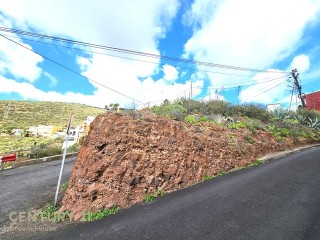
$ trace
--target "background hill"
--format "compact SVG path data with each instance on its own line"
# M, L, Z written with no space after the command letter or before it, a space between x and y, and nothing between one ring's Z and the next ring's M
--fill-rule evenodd
M25 101L0 100L0 126L1 132L6 132L14 128L20 128L25 129L29 127L29 126L42 124L45 125L59 125L57 126L65 127L67 124L69 113L72 111L74 115L73 120L73 126L77 125L85 121L87 116L96 116L100 113L105 111L102 109L82 104L55 102Z

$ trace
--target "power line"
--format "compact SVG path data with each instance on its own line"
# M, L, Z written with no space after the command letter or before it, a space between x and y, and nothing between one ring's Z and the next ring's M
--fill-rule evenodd
M280 85L284 83L286 81L283 81L278 84L274 86L273 86L265 91L259 94L255 95L255 96L245 100L247 101L253 99L271 90Z
M94 48L107 50L111 51L124 53L139 56L143 56L153 58L161 59L171 61L179 62L198 65L203 66L220 68L236 70L241 71L257 72L276 73L280 73L277 71L269 71L258 69L242 67L228 65L194 60L189 59L179 58L162 55L154 54L138 51L121 48L113 47L85 42L81 41L72 40L64 38L55 37L47 35L30 32L15 29L0 27L0 31L4 32L8 32L16 34L21 35L46 39L57 41L70 43Z
M32 49L30 49L27 47L7 37L0 34L0 36L30 51L52 62L59 66L80 76L105 88L118 94L123 96L140 103L143 104L145 104L144 103L138 100L120 92L109 87L90 78L86 77L80 73L58 62L49 58L44 55L37 52Z
M17 38L22 40L34 42L54 46L71 49L85 52L108 56L118 58L135 61L153 64L157 65L160 63L137 59L131 58L122 56L105 53L101 52L94 51L87 49L83 48L78 48L70 46L66 46L52 43L48 42L35 40L31 39L14 36L8 35L2 35L12 38ZM183 66L177 66L178 68L196 71L201 72L212 73L226 75L234 76L247 77L251 77L247 75L236 74L232 73L220 72L213 71L202 69L191 68Z
M261 82L247 85L240 85L233 87L227 87L229 88L221 87L220 88L214 87L208 87L207 89L233 89L241 87L246 87L253 86L266 83L269 82L271 82L277 80L282 79L289 76L290 75L286 75L284 76L279 77L271 79L270 79L266 81ZM199 87L193 87L196 88L201 88ZM219 86L221 85L216 85ZM227 85L226 83L225 85Z

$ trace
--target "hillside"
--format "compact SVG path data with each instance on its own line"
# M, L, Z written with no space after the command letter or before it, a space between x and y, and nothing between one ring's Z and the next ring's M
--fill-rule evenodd
M81 123L85 120L87 116L96 116L105 110L82 104L55 102L26 101L16 101L0 100L0 126L1 132L6 132L13 128L20 128L25 129L32 125L57 125L63 127L67 125L68 117L70 112L72 111L74 115L73 121L73 125L77 125Z

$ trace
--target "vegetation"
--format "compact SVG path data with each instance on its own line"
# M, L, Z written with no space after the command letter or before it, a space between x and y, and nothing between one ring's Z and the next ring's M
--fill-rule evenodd
M0 155L6 154L12 152L16 152L19 158L35 158L61 154L62 150L61 148L63 140L62 138L54 139L43 137L26 137L26 131L30 126L43 125L52 125L57 126L55 130L60 130L66 126L68 121L69 113L73 111L73 125L81 125L87 116L95 116L104 111L105 110L80 104L63 103L53 102L16 101L8 101L0 100L0 128L1 132L0 151ZM21 129L25 132L20 136L11 135L12 129ZM77 152L80 145L76 144L68 149L68 152Z
M67 153L71 153L78 152L80 148L80 144L76 143L71 146L69 148L68 146Z
M156 197L156 196L152 194L149 194L144 197L144 202L148 203L154 201Z
M97 212L91 212L89 211L85 212L84 216L82 220L87 221L94 221L103 218L107 216L116 214L121 209L118 206L114 205L112 207L107 209L103 209Z
M68 187L68 182L64 182L66 183L61 184L60 190L63 191L65 191Z
M42 144L35 145L30 148L30 153L26 155L30 158L41 158L49 156L59 155L62 154L63 150L62 151L61 145L52 144L48 144L40 143Z
M203 178L204 181L208 181L213 179L215 177L213 176L205 175Z
M44 220L57 222L66 221L70 221L71 213L69 210L65 210L61 212L58 212L58 210L55 206L51 205L48 205L44 207L36 212L36 216L38 221L44 221Z
M263 163L263 161L258 159L256 159L256 160L249 164L248 167L257 166Z
M165 195L165 191L164 190L160 188L159 190L158 188L157 195L158 196L164 196Z
M3 133L11 133L11 129L26 129L30 126L37 125L56 125L62 127L66 127L68 121L69 113L73 111L73 125L77 125L81 124L85 120L87 116L96 116L106 110L82 104L55 102L27 101L14 101L0 100L0 128Z
M319 136L320 124L320 112L313 110L304 109L300 108L296 111L290 111L279 108L272 112L267 112L262 105L249 104L241 105L234 105L230 103L218 100L203 101L199 101L182 98L176 100L171 103L167 100L159 106L155 106L150 109L156 114L173 118L173 119L187 122L196 125L202 125L203 123L216 124L224 126L230 129L237 130L242 128L246 128L255 134L259 130L265 130L270 132L277 141L283 141L286 137L299 138L299 137L308 138L314 140ZM244 136L244 140L251 144L255 144L255 139L249 136Z
M32 137L10 136L5 135L1 136L0 147L0 155L9 153L13 151L17 153L19 158L36 157L51 156L49 155L61 154L62 150L61 148L63 140L62 138L53 139L42 137Z

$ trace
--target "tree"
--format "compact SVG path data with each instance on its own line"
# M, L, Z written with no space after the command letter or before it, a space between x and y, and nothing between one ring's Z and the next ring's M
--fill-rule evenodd
M118 110L118 109L120 105L118 103L114 103L116 104L113 104L113 107L116 109L114 110Z

